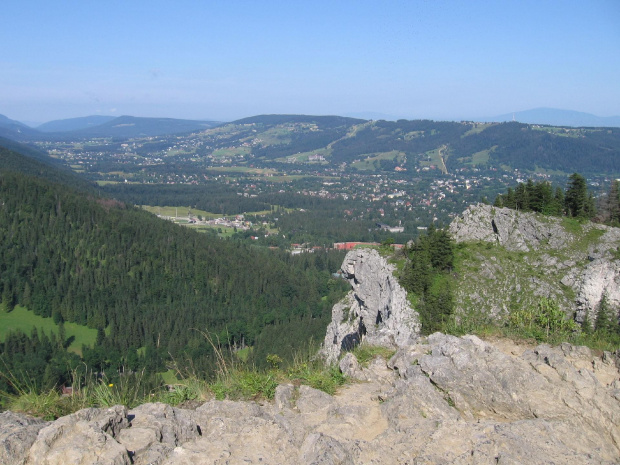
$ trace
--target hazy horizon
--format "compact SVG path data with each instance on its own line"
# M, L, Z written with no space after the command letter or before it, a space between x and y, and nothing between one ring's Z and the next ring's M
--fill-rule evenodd
M7 22L0 32L0 40L7 45L0 59L0 113L18 121L41 122L92 115L161 117L227 121L260 114L348 115L370 113L413 119L457 120L492 116L544 107L584 112L603 117L620 115L620 3L612 0L579 1L482 1L472 2L419 0L380 2L367 1L262 3L248 2L165 2L161 0L60 5L39 0L27 1L8 0L3 5Z

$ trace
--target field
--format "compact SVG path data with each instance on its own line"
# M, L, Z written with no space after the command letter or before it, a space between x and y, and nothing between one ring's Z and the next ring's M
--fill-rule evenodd
M405 158L405 153L394 150L393 151L387 152L368 154L368 157L364 160L354 163L353 162L351 166L359 170L367 170L374 171L378 168L375 166L375 162L378 163L382 160L392 160L395 158L397 159L398 163L402 163Z
M486 165L488 162L490 155L490 153L498 146L494 146L490 149L484 150L473 154L472 157L471 164L475 166L478 165Z
M445 173L447 172L444 162L443 157L448 155L448 151L445 145L436 149L429 151L425 152L426 160L420 160L420 166L434 166L438 169Z
M236 147L234 148L218 149L212 152L211 156L215 158L224 158L242 156L248 155L250 153L251 149L247 147Z
M0 341L4 341L6 335L9 331L18 329L29 335L33 327L48 334L52 332L58 333L58 325L54 322L52 318L44 318L36 315L24 307L16 306L13 311L7 313L3 307L0 311ZM94 345L98 331L74 323L66 322L64 325L67 338L73 338L69 348L70 351L81 355L81 349L83 344L90 346Z
M311 151L303 152L275 159L275 161L286 163L296 162L301 163L306 163L319 164L326 163L328 162L319 160L315 161L310 161L309 158L312 155L321 155L327 160L331 157L333 151L329 148L321 148Z
M200 215L205 219L209 219L221 217L221 215L187 207L188 206L181 206L177 207L171 206L154 206L142 205L141 208L154 214L164 217L175 218L173 217L184 218L188 218L191 212L191 217L196 217Z
M495 125L498 123L474 123L474 127L462 135L461 137L465 137L471 135L479 133L483 131L487 128Z
M264 168L254 168L242 166L232 166L230 167L210 167L206 169L206 171L213 172L235 173L239 173L251 175L266 176L273 176L279 173L274 169Z

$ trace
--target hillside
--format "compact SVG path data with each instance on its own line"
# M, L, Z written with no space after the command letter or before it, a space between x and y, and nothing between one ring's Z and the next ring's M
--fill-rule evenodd
M36 136L39 132L20 122L11 119L3 115L0 115L0 137L4 137L15 140L24 141Z
M117 118L113 116L93 115L92 116L73 118L50 121L37 126L37 131L48 132L60 132L80 130L101 125Z
M170 118L153 118L126 116L121 116L98 125L72 131L67 136L86 138L97 137L129 138L155 136L180 133L185 133L199 131L214 127L220 124L219 122L176 119Z
M335 305L330 328L338 330L326 336L326 346L332 345L332 334L343 347L352 340L338 331L350 322L358 325L362 345L338 360L337 368L352 381L332 395L307 385L303 378L275 385L269 397L243 401L215 398L194 402L194 408L181 408L159 403L147 403L131 408L121 405L83 409L53 421L44 421L11 412L0 413L0 459L8 464L31 463L61 464L70 461L134 464L158 463L170 465L235 463L322 464L387 464L395 463L460 464L477 463L614 465L620 452L620 358L611 352L595 353L588 348L564 343L556 347L506 339L485 340L472 335L457 337L437 332L423 338L416 334L415 311L396 298L401 308L393 314L390 300L402 291L392 279L393 267L375 251L350 251L342 265L358 306ZM264 375L270 378L278 376L278 370L272 369ZM382 347L366 345L369 339Z
M60 161L52 158L47 154L31 146L25 145L18 142L0 137L0 172L5 171L11 171L41 178L54 182L58 182L84 190L92 190L93 186L75 173Z
M52 121L44 124L34 129L4 116L0 115L0 137L24 142L45 141L66 141L96 138L111 138L124 139L140 137L149 137L200 131L218 126L220 122L210 121L187 120L170 118L153 118L126 116L115 117L103 116L93 116Z
M343 163L361 171L393 171L398 168L402 171L418 172L422 169L435 168L447 174L474 168L510 171L515 168L532 172L543 170L568 173L620 173L620 128L573 128L511 123L440 122L426 120L366 121L349 118L288 115L266 115L236 121L203 133L199 139L212 150L198 155L208 156L225 147L240 165L247 161L269 165L275 162L302 166L313 162L332 167L341 167Z
M305 345L310 337L323 333L332 302L341 294L342 285L330 277L341 261L341 254L318 253L311 256L299 257L194 232L114 200L88 195L59 183L10 171L0 171L0 275L2 307L9 311L18 303L42 317L53 317L55 322L73 322L99 330L97 345L83 354L92 369L115 369L146 350L151 374L173 355L182 365L188 358L208 376L213 350L200 331L208 331L227 345L236 346L253 345L257 364L265 364L266 353L279 353L285 359L292 356L293 348ZM24 334L0 346L4 361L18 373L29 345L17 340L30 337ZM46 378L46 382L62 383L70 367L53 365L58 371L56 380ZM39 384L49 358L28 375ZM5 152L16 161L19 154Z

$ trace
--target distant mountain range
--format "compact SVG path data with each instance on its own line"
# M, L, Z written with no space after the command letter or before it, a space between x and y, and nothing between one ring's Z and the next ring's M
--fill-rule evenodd
M115 117L99 115L53 121L40 125L36 129L0 114L0 136L19 141L43 140L48 139L58 140L71 139L80 139L96 137L107 137L126 138L156 136L181 133L186 133L208 129L222 124L216 121L206 121L165 118L153 118L126 116Z
M510 113L494 116L458 118L453 119L454 121L461 120L465 120L483 122L507 122L514 121L523 123L559 126L584 127L620 127L620 116L601 117L588 113L575 111L550 108L538 108ZM347 113L345 116L370 120L377 120L396 121L400 119L420 119L418 118L406 118L402 116L392 115L375 112L359 112L357 113Z
M50 121L33 128L21 122L0 115L0 136L19 141L81 139L98 137L134 138L194 132L221 126L222 122L165 118L153 118L126 116L117 117L97 115ZM513 121L530 124L577 127L620 127L620 116L602 117L582 112L549 108L539 108L489 117L466 118L471 121L488 122L506 122ZM394 121L401 118L391 115L379 113L366 112L346 115L369 120L379 120ZM292 115L276 115L280 118L286 118ZM239 121L250 120L258 117L250 117Z
M10 139L19 140L24 140L34 135L38 134L38 131L18 121L10 119L4 115L0 115L0 137L5 137Z
M94 115L92 116L81 117L51 121L37 126L36 129L43 132L60 132L80 130L90 128L104 124L117 118L113 116Z
M477 121L500 122L513 121L531 124L538 124L560 126L585 127L620 127L620 116L616 116L602 117L587 113L569 110L565 110L549 108L538 108L491 117L474 119Z

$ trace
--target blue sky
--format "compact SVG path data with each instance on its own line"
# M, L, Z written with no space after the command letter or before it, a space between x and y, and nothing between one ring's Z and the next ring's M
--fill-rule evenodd
M266 113L332 114L345 115L369 112L408 118L454 119L497 115L541 106L582 111L602 116L620 115L620 0L501 0L487 1L411 0L217 1L153 0L93 1L3 0L0 34L0 113L14 119L39 122L93 114L149 116L226 120Z

